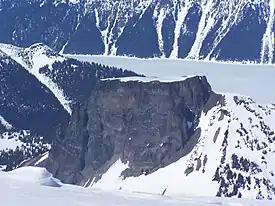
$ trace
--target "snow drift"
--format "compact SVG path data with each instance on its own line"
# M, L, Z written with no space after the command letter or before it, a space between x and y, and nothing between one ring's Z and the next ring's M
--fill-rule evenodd
M52 187L61 187L61 185L60 181L54 178L53 177L45 168L33 167L23 167L16 169L7 173L6 172L7 178L11 178L13 180L20 181L25 184L29 184L29 183Z

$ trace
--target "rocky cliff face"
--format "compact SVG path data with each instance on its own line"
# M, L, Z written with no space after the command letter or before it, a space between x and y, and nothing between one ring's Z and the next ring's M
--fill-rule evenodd
M137 77L101 81L93 91L88 102L84 105L79 105L74 111L70 122L67 126L59 129L48 158L40 164L45 166L58 178L65 182L94 188L174 195L189 195L235 197L266 199L275 199L275 169L274 165L275 155L275 129L274 125L275 111L275 105L259 105L250 98L246 97L227 94L219 95L214 93L204 77L198 77L182 78L175 81L160 80Z
M205 77L191 77L184 80L172 82L148 81L150 82L133 81L113 80L101 81L93 91L87 104L76 108L72 114L72 118L67 128L59 130L55 141L52 146L48 162L47 167L55 176L64 182L83 185L88 181L99 179L112 164L120 158L123 162L129 164L129 167L120 174L125 178L132 176L139 176L143 174L149 174L176 161L190 152L196 144L200 134L200 129L198 125L202 111L206 112L218 103L222 104L222 97L213 93Z

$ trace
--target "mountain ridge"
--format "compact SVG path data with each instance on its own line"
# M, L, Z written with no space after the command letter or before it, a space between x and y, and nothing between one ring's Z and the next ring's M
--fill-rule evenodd
M143 58L160 57L198 59L211 59L227 61L251 61L259 63L274 63L273 47L274 31L273 19L275 7L272 0L259 1L243 0L234 1L176 0L154 1L135 0L128 4L126 0L120 1L93 0L67 1L46 1L38 0L21 3L16 0L11 1L3 1L1 6L0 17L3 21L0 27L5 32L0 35L0 42L9 43L25 47L37 42L41 42L62 53L85 54L123 55ZM12 20L11 16L16 16L18 21ZM19 10L20 6L24 6L25 10ZM33 10L41 11L32 13Z
M179 81L170 79L162 81L148 78L127 78L108 80L92 94L88 106L83 105L73 114L69 126L59 130L58 136L50 152L48 162L43 164L52 174L63 182L101 189L172 195L216 196L261 199L274 199L275 193L274 165L275 139L274 127L272 123L275 117L275 108L272 104L264 106L258 104L248 97L231 94L219 94L207 104L201 107L192 98L201 98L209 92L207 87L201 92L196 93L199 83L199 77L190 77ZM168 132L166 139L164 130L158 132L158 128L162 123L153 107L161 109L170 104L164 100L166 87L170 87L171 95L169 99L175 99L175 105L180 104L176 94L183 95L183 100L188 109L182 109L185 119L182 124L183 129L186 125L190 130L182 130L185 135L182 136L172 129L176 125L177 120L176 116L181 114L180 111L172 109L172 114L168 115L169 121L163 123ZM131 97L128 110L124 106L125 117L114 111L120 111L118 104L110 104L123 93L123 98L128 98L128 91ZM135 104L140 101L138 108L145 108L148 114L142 121L138 121L138 116L144 114L141 112L135 113ZM179 136L182 140L186 138L191 141L186 152L180 153L185 146L180 146ZM131 127L127 128L127 124L118 124L119 118L126 118ZM180 83L193 90L191 97L185 88L180 86ZM143 122L154 126L148 128L140 126ZM158 93L164 99L154 104L154 99L159 99ZM105 109L96 115L101 107ZM118 139L125 136L125 141ZM152 94L149 89L155 90ZM107 116L112 113L112 118ZM145 131L144 135L138 135ZM120 147L124 152L120 153ZM113 138L107 137L112 134ZM118 120L112 122L114 118ZM160 151L165 151L163 155Z
M89 95L91 90L100 78L107 78L125 76L134 76L139 74L126 70L94 63L90 63L67 58L59 54L42 43L38 43L27 48L22 48L10 45L0 44L0 79L1 81L0 90L0 164L6 170L11 170L18 167L24 160L36 158L49 150L52 139L55 134L59 124L63 124L69 120L71 109L78 103L85 102ZM69 105L64 103L64 99L70 99Z
M177 78L166 76L162 78L139 76L135 73L97 64L85 63L75 60L66 58L62 61L54 61L50 64L43 64L38 71L42 74L46 75L64 88L69 95L78 94L82 89L71 89L67 83L77 79L83 75L96 80L93 85L77 98L71 118L48 87L37 80L36 76L31 75L26 68L13 59L17 56L9 56L9 52L2 52L0 63L1 74L6 83L1 86L2 96L1 101L8 100L3 95L11 95L5 89L13 82L7 78L13 75L12 71L24 72L17 77L31 77L37 83L33 84L55 98L56 105L71 121L60 120L65 124L58 126L56 138L52 134L53 142L51 147L42 136L37 136L30 131L24 130L8 118L2 107L0 113L4 120L14 126L0 134L0 143L4 145L6 140L13 144L13 148L1 150L0 155L0 164L6 165L5 170L11 170L20 166L26 166L33 165L41 167L47 167L53 175L68 183L95 188L174 195L188 194L192 195L253 198L260 199L274 199L275 191L275 184L273 163L275 147L275 135L272 123L274 119L275 104L265 105L259 105L250 98L232 94L213 94L211 87L205 77L195 76L182 76ZM153 135L158 134L156 125L162 125L162 119L157 120L158 111L171 111L166 117L172 120L165 123L162 131L169 130L175 126L176 130L166 133L175 137L166 137L159 142L150 142L151 138L146 138L149 134ZM137 149L132 150L129 145L128 152L119 153L124 146L133 141L136 133L142 130L132 130L127 123L119 124L120 118L127 122L132 121L132 127L144 123L152 125L146 134L137 136L145 137L136 142ZM125 131L119 127L127 127L128 135L125 142L115 143L108 135ZM182 147L185 137L193 142L186 152ZM140 121L135 120L135 103L138 109L144 108L146 112L136 113L141 117ZM68 73L68 68L77 73L68 80L61 81ZM84 73L78 73L77 67L81 71L86 68L94 71L90 76ZM43 44L35 44L32 49L40 48L48 50ZM209 98L208 94L214 98L211 104L205 104ZM51 50L52 56L64 57ZM177 119L181 119L184 123L177 126ZM132 151L142 151L140 156ZM176 132L177 128L182 132L183 136ZM168 174L178 178L166 178ZM96 126L89 128L84 125L88 124ZM69 159L75 155L76 162ZM145 108L149 105L150 109L149 114ZM20 85L19 91L27 87ZM152 183L153 187L148 187L148 182ZM125 97L127 101L118 102ZM108 130L113 125L116 129ZM8 101L6 108L9 102L17 103L17 101ZM181 186L189 185L188 189ZM127 77L115 78L122 75ZM47 59L52 57L46 54ZM16 99L18 94L13 93ZM81 84L86 85L85 80ZM170 109L166 110L167 104ZM168 122L173 123L170 127ZM139 145L141 140L144 144ZM63 157L67 150L68 154Z
M54 94L66 111L70 114L74 103L83 101L88 94L94 83L89 83L89 82L93 75L98 76L94 78L112 77L112 72L116 73L116 67L110 67L94 63L83 62L66 57L56 52L46 45L42 43L36 43L27 48L16 47L16 46L5 44L0 44L0 51L7 56L8 56L19 64L34 76ZM118 69L116 75L119 76L119 73L130 76L134 75L134 73L126 69ZM68 93L68 89L77 89L78 91L73 91ZM75 85L71 85L73 80ZM77 80L77 75L80 75ZM81 88L84 91L80 91ZM61 65L66 65L65 67Z

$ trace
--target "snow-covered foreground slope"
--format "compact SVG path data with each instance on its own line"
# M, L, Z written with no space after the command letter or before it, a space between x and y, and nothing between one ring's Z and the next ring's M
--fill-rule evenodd
M62 185L58 180L54 179L48 171L42 168L24 167L8 173L0 172L0 181L1 205L15 206L40 205L40 206L59 205L75 206L84 205L107 206L141 206L154 205L163 206L167 205L172 206L209 206L213 205L234 206L272 206L275 202L271 201L260 201L240 199L207 198L175 197L164 196L142 193L116 192L112 191L103 191L95 189L77 187L77 186Z
M275 73L275 67L272 65L261 65L230 63L221 63L204 61L186 60L151 59L146 60L142 59L122 57L117 57L74 55L68 55L69 57L84 61L96 62L101 64L110 65L122 68L127 68L147 76L156 76L160 77L175 76L204 75L206 76L214 91L218 93L236 93L252 97L256 101L263 104L275 102L275 95L271 95L270 90L275 87L275 83L274 79Z
M54 178L53 177L47 170L43 168L33 167L21 167L23 168L16 169L12 171L7 173L6 176L12 180L15 180L27 183L32 183L45 186L56 187L61 187L61 185L60 181Z

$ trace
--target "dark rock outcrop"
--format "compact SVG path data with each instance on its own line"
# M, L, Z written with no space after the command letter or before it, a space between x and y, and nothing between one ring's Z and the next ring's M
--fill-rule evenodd
M219 102L222 102L222 96L215 94L212 90L205 77L197 77L188 78L183 81L173 82L167 83L156 81L144 83L145 82L132 81L124 82L117 80L109 81L101 81L92 92L89 101L84 105L79 105L74 109L71 120L66 127L60 127L57 133L57 137L52 146L47 164L47 169L56 177L66 183L84 185L84 182L94 177L99 178L114 162L120 158L124 163L128 163L129 168L121 173L125 177L134 176L138 176L142 174L149 174L176 161L190 152L200 136L200 128L198 128L199 119L202 112L206 112Z

